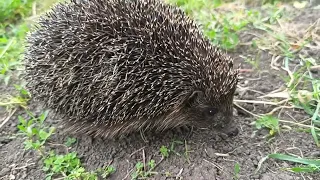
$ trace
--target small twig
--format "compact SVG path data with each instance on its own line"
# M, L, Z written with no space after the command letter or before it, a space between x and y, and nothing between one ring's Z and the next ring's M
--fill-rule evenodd
M227 153L213 153L217 156L222 157L226 157L231 156Z
M249 91L264 95L266 94L262 92L257 90L251 89L249 87L245 87L237 86L238 89L240 89L240 91L245 91L243 92Z
M288 84L287 83L287 87L289 87L293 84L294 80L293 73L287 68L283 68L282 66L282 69L286 71L288 74L290 78L290 80Z
M148 173L152 173L150 172L155 169L165 158L163 156L156 165L155 163L155 165L152 169L151 167L150 170L149 169Z
M65 177L66 176L54 179L52 180L61 180L67 178Z
M37 3L35 1L32 5L32 16L36 16L37 12L36 11L36 7Z
M110 160L106 167L108 167L113 163L113 159L111 160Z
M184 168L181 168L179 172L176 176L176 178L179 177L181 177L182 171L183 173Z
M138 152L145 148L145 146L135 151L131 154L130 155L129 157L131 157Z
M240 74L241 73L245 73L252 72L255 70L251 69L239 69Z
M209 161L205 159L203 159L204 161L212 165L217 168L224 173L225 173L225 172L221 166L217 165L212 162Z
M281 101L277 103L265 101L261 101L249 100L239 100L235 99L234 102L246 103L255 104L261 104L274 105L278 105L282 103L282 101Z
M238 149L244 147L242 146L242 145L235 148L231 151L226 154L231 154L237 150Z
M311 120L313 118L306 118L306 119L299 122L300 123L302 124L306 122ZM294 120L295 120L295 119L294 118Z
M300 126L310 128L312 127L316 129L316 130L320 130L320 128L315 127L310 125L306 125L301 123L298 123L286 120L279 120L279 122L287 123L297 125L295 126Z
M297 122L297 121L290 113L286 112L284 113L289 116L293 121ZM301 122L299 123L303 123L302 122L307 120L308 119L310 119L312 118L308 118L305 120L304 120Z
M0 129L7 123L15 112L16 112L17 108L15 108L15 109L10 112L12 113L9 113L9 114L3 121L0 126Z
M48 142L48 145L57 146L61 146L65 148L66 149L66 153L70 152L67 150L69 149L66 145L62 144L57 144Z
M247 113L255 117L259 117L257 118L262 117L258 115L253 113L246 109L236 103L233 104L236 106Z
M123 179L122 177L122 180L128 179L127 178L134 169L133 167L126 175Z
M287 109L291 109L295 107L292 106L281 106L274 108L274 109L267 113L268 114L272 114L278 110L281 109L285 109L283 108Z
M292 124L298 126L307 127L305 128L310 128L312 127L316 129L316 130L320 130L320 128L315 127L310 125L306 125L301 123L294 122L287 120L283 120L279 119L279 122ZM242 110L255 117L259 118L263 115L258 115L253 113L239 105L235 103L233 104Z
M300 157L303 158L304 158L304 156L302 150L300 148L293 146L294 147L290 147L285 149L286 153L288 153L288 154L296 156L296 155L289 152L287 151L294 149L298 150L300 153Z
M146 167L145 153L144 149L142 149L142 156L143 160L144 170L148 169Z
M136 167L133 168L128 172L124 178L121 179L123 180L127 179L127 178L130 174L135 168ZM128 163L129 163L129 162L128 161Z
M277 64L278 60L282 57L280 56L273 55L272 58L270 65L272 69L279 70L281 70L276 66L279 66L279 64L278 62Z
M317 27L317 25L320 21L320 18L318 19L311 25L310 25L306 31L307 32L311 31L312 28Z
M263 96L256 97L259 98L263 98L267 97L271 94L280 93L278 92L283 92L286 90L284 89L280 87L281 88L276 89L272 91L267 94L266 94Z
M185 155L188 162L190 165L189 152L190 152L192 151L188 151L187 141L185 139Z
M25 168L31 165L34 165L36 163L29 163L31 164L26 163L26 165L19 167L13 168L13 170L17 170Z
M310 67L310 71L311 70L315 71L314 70L320 71L320 65L317 65Z

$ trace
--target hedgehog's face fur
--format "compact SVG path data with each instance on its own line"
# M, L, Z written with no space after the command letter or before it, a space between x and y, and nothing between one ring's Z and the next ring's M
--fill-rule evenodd
M233 119L233 109L232 104L234 91L232 91L224 98L219 98L224 100L221 103L217 100L212 100L204 93L200 91L196 91L189 97L187 108L188 108L187 113L189 117L193 119L194 123L201 127L207 128L208 127L212 127L216 130L229 136L234 136L238 134L238 130L235 123Z

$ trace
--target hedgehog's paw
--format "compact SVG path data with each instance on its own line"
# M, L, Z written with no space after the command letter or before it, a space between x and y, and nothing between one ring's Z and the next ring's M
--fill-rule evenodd
M193 126L190 126L184 125L176 128L176 132L179 134L181 134L185 135L184 138L185 140L191 138L191 137L193 133Z

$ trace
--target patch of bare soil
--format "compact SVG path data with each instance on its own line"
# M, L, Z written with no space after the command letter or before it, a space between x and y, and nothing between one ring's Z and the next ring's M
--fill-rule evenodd
M138 134L116 141L107 141L100 139L92 139L88 137L77 137L78 141L71 151L76 151L87 169L92 170L110 163L116 168L116 172L109 179L131 179L135 164L139 161L148 161L152 158L158 163L161 158L159 150L162 145L169 147L175 141L180 141L184 144L176 143L174 150L180 154L172 154L158 165L155 170L158 174L149 179L204 179L231 180L234 175L234 167L237 162L241 167L239 180L278 180L319 179L319 175L313 174L295 174L279 169L291 166L291 163L269 159L264 162L256 173L260 161L269 154L274 152L285 153L291 153L309 157L319 150L315 145L310 133L300 132L294 129L284 130L272 140L263 137L269 133L265 130L257 131L251 124L255 119L239 109L236 119L241 131L238 136L231 138L223 138L208 130L195 130L190 138L184 140L185 134L172 131L157 135L145 134L148 142L144 142ZM0 179L4 180L13 179L44 179L45 175L42 170L42 163L38 155L31 151L24 151L23 139L16 135L18 131L16 127L18 122L17 115L24 112L19 110L0 130ZM282 86L284 82L278 71L269 69L271 57L266 52L261 58L259 66L263 71L245 72L241 81L240 86L267 93ZM294 19L293 23L297 24L301 23L312 24L320 17L319 12L306 9L301 17ZM305 113L289 109L282 113L283 117L292 121L306 119ZM240 104L245 108L256 113L266 113L274 108L266 105ZM57 144L65 142L67 135L62 133L63 128L61 126L50 141ZM237 93L236 99L255 99L262 94L252 91ZM233 54L238 64L242 63L244 68L252 68L238 56L246 54L246 47ZM49 116L47 123L53 125L57 125L57 120ZM9 115L2 109L0 115L1 121ZM33 112L40 113L42 107L34 106ZM316 54L320 52L310 52ZM54 146L52 148L60 148Z

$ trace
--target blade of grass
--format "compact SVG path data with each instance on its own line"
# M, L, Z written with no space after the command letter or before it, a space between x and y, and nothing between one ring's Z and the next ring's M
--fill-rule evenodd
M320 166L320 159L318 160L314 160L310 159L300 158L288 155L275 153L276 154L271 154L267 156L270 158L278 159L280 160L289 161L299 163L307 165L313 165Z

